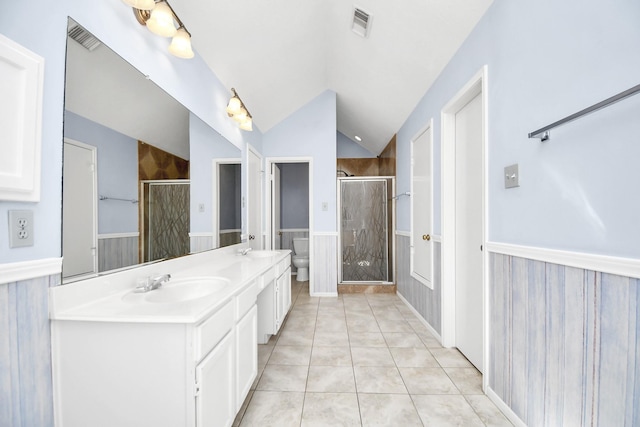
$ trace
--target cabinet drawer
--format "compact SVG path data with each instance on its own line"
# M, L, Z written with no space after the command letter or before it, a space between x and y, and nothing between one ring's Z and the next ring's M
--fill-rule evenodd
M262 290L272 282L276 277L275 272L275 268L272 268L266 272L261 276L259 280L260 286L260 290Z
M234 309L233 302L231 301L221 309L195 328L194 336L195 344L195 353L196 361L200 360L234 327Z
M255 304L257 299L257 295L259 291L258 286L254 281L250 286L237 296L236 301L236 319L241 319Z

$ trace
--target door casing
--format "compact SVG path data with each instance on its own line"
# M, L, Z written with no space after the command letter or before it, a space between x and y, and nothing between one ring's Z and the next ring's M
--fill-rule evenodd
M455 225L456 205L456 189L455 168L456 164L455 141L455 114L480 93L482 108L482 153L481 157L482 169L482 246L485 247L488 233L487 196L487 162L488 120L488 93L487 68L486 64L474 75L442 109L441 113L442 143L441 141L442 161L441 171L442 175L442 264L442 308L441 331L442 343L443 347L454 347L456 343L455 330L456 315L455 311L456 265L456 249L455 245L456 229ZM482 285L483 291L483 328L483 388L486 388L488 375L488 351L489 347L488 320L489 315L487 286L488 280L488 259L487 254L484 249L482 253L483 261Z

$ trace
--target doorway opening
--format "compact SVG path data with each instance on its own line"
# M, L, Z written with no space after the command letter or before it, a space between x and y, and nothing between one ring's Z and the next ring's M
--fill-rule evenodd
M393 284L393 267L392 263L393 245L393 199L394 177L350 177L338 178L338 207L340 214L339 251L340 249L339 278L339 284Z
M486 384L487 337L486 328L487 303L486 292L486 258L483 251L486 232L486 161L485 152L487 125L486 119L487 83L485 66L455 95L442 111L442 240L442 344L446 347L457 347L483 375Z
M294 253L294 239L307 239L309 260L308 275L309 293L313 291L313 243L312 186L312 159L299 157L301 158L267 158L266 165L269 176L266 192L268 196L267 217L267 241L270 248L275 250L282 249L288 249L292 251L292 260ZM298 274L297 268L292 263L291 270L295 280Z

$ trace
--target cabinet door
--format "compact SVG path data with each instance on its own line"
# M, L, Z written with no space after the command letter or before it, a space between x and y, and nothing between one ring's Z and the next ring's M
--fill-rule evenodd
M288 312L291 305L291 273L289 267L277 280L277 284L276 289L277 293L276 297L277 303L276 302L277 309L276 313L277 323L277 330L281 327Z
M236 412L240 409L257 375L257 307L254 305L252 309L237 323L236 330L236 385L237 389Z
M198 390L196 396L196 418L198 427L227 427L232 425L236 415L234 365L234 351L235 343L233 330L214 348L196 368L196 382Z

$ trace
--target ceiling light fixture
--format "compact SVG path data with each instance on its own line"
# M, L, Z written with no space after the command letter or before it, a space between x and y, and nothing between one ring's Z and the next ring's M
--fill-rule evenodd
M153 33L163 37L173 37L170 45L168 49L174 56L187 59L195 57L191 45L191 35L188 31L171 6L166 0L155 1L153 0L122 0L126 4L132 6L134 15L139 23L145 26Z
M246 131L252 131L252 117L251 115L242 101L234 88L232 88L233 95L230 99L226 108L226 111L229 117L230 117L239 124L239 128Z
M356 135L353 137L359 142L363 141L362 140L362 138L360 136Z

